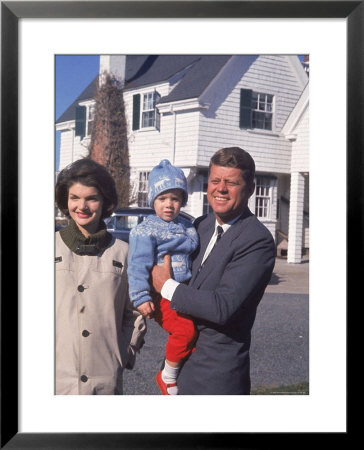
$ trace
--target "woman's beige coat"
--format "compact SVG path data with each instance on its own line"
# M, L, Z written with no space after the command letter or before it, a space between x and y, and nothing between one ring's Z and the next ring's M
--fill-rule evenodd
M141 347L146 328L145 322L141 315L133 312L130 306L128 295L127 268L128 244L114 237L109 246L98 256L80 256L71 251L64 243L57 231L55 254L56 278L56 394L122 394L122 374L124 367L133 365L136 351Z

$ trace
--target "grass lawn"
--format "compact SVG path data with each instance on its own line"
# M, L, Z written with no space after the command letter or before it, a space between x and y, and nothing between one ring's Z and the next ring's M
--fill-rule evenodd
M251 395L309 395L309 382L304 382L298 384L285 386L273 387L265 387L263 386L251 391Z

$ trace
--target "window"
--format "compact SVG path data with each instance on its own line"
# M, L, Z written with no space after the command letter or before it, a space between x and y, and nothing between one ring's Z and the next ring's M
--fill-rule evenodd
M86 136L91 136L92 130L93 125L95 116L95 110L96 108L94 103L93 105L89 105L87 109L87 117L86 132Z
M135 227L138 223L138 216L118 216L120 217L116 217L115 228L117 230L130 230Z
M79 136L82 140L86 136L91 136L93 123L95 116L95 104L91 104L86 106L76 106L76 119L75 132L76 136Z
M76 106L76 110L75 111L76 115L75 128L75 134L76 136L80 136L80 139L83 139L85 137L86 127L86 107L84 106Z
M154 99L154 95L153 93L143 94L142 122L142 128L149 127L153 127L154 125L155 111Z
M272 130L274 102L274 96L270 94L258 93L248 89L241 89L240 106L240 128L255 128L259 129Z
M256 93L252 92L252 128L258 128L263 129L272 130L272 124L273 102L273 97L272 95Z
M142 94L135 94L133 97L133 120L132 129L136 130L144 128L153 128L160 129L160 114L156 106L160 98L160 96L157 91L155 91Z
M138 206L143 207L149 206L148 204L148 200L147 196L148 190L147 182L148 182L149 171L141 171L143 172L139 172L138 193Z
M272 195L271 190L271 179L267 177L259 177L259 175L256 179L256 198L255 213L258 218L270 218L271 199Z
M206 175L204 175L203 182L203 209L202 213L203 215L207 214L212 211L212 209L207 199L207 194L208 180L208 176Z

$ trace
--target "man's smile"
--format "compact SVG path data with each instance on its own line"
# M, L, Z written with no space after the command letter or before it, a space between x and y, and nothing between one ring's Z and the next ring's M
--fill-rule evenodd
M214 199L220 201L228 201L229 199L230 198L223 197L219 197L215 196Z

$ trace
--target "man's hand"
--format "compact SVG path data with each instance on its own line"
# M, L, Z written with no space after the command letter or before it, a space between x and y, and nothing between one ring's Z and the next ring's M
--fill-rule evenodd
M162 288L164 284L168 279L172 278L171 265L171 257L168 253L164 257L164 261L163 265L155 265L153 268L151 273L152 277L152 283L154 288L156 292L160 293Z
M154 302L148 301L144 303L137 307L137 310L145 317L149 319L152 318L155 310L155 307L153 303Z

